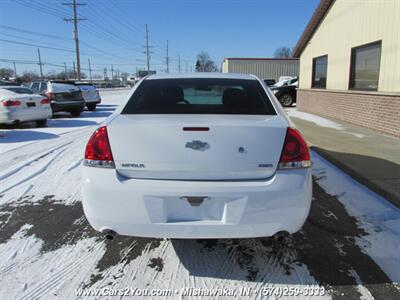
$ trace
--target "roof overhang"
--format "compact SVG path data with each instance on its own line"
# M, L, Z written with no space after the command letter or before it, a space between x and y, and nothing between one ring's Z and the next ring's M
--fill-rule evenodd
M331 7L335 0L320 0L320 2L301 36L296 45L292 53L293 57L299 57L316 31Z

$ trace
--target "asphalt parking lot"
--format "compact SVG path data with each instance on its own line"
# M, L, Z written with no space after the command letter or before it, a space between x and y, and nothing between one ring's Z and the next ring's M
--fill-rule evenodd
M102 91L103 102L96 112L85 112L79 119L63 116L50 120L47 128L3 129L0 134L0 257L1 299L66 299L85 298L77 289L100 289L106 287L114 289L136 288L142 290L159 289L173 293L160 297L167 299L207 299L212 297L181 293L185 289L232 289L232 296L221 295L219 299L261 299L294 298L288 295L262 294L263 289L273 290L296 287L304 293L296 295L302 299L400 299L400 260L398 252L400 244L400 210L356 182L313 152L313 199L310 216L301 231L280 241L269 238L226 240L171 240L119 237L110 242L92 229L84 217L80 200L80 168L85 143L93 128L113 111L129 90ZM146 299L150 297L130 294L119 298ZM319 293L305 294L303 290L312 288ZM243 295L243 287L251 290L250 295Z

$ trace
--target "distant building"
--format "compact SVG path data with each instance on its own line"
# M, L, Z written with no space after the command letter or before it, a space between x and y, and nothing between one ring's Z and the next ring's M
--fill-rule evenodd
M338 119L360 125L385 133L400 137L400 1L370 1L322 0L317 8L294 49L294 56L300 58L299 88L297 92L297 107L301 110Z
M273 79L277 82L281 76L298 76L299 72L299 58L225 58L222 65L222 73L238 73L253 74L257 76L262 79Z

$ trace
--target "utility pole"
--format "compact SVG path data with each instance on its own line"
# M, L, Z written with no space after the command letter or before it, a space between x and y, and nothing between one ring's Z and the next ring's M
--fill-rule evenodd
M17 73L15 60L13 63L14 69L14 76L17 77Z
M178 55L178 71L181 72L181 64L180 55Z
M84 3L77 3L76 0L72 0L74 1L71 3L63 3L63 5L72 6L73 6L73 18L64 18L64 21L69 22L69 21L73 21L74 25L74 31L75 47L76 51L77 71L77 79L81 81L81 77L80 56L79 44L78 31L78 21L87 20L84 18L78 18L77 15L77 6L87 5Z
M92 84L92 73L90 59L88 58L89 71L90 81Z
M78 78L77 77L76 69L75 62L76 61L73 61L73 65L74 79Z
M107 65L104 69L103 76L104 76L104 80L107 80L108 79L107 70Z
M147 71L150 71L150 56L151 52L150 50L151 46L149 44L149 35L148 26L146 23L145 32L145 47L146 51L144 52L146 55L147 67Z
M65 75L66 79L69 79L69 77L66 64L64 61L64 65Z
M111 80L115 79L114 78L114 73L113 64L111 64Z
M166 59L165 57L166 61L166 73L169 73L169 60L170 62L169 53L169 42L167 39L166 48Z
M41 79L43 79L43 75L42 64L41 59L40 50L38 47L38 55L40 70L40 75Z

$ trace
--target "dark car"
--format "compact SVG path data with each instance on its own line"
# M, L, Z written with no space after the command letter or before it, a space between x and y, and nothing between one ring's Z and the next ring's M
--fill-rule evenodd
M264 81L267 86L271 86L275 84L276 84L276 80L274 79L264 79Z
M296 102L297 94L296 88L297 90L298 77L293 77L295 78L284 80L286 81L279 82L272 86L270 86L271 91L275 94L276 97L284 107L288 107L292 106L292 104Z
M74 116L79 116L84 109L85 105L85 101L83 97L82 93L79 87L73 81L61 80L45 80L43 81L35 81L30 83L28 87L34 92L46 96L50 101L51 107L53 113L58 112L70 112Z

